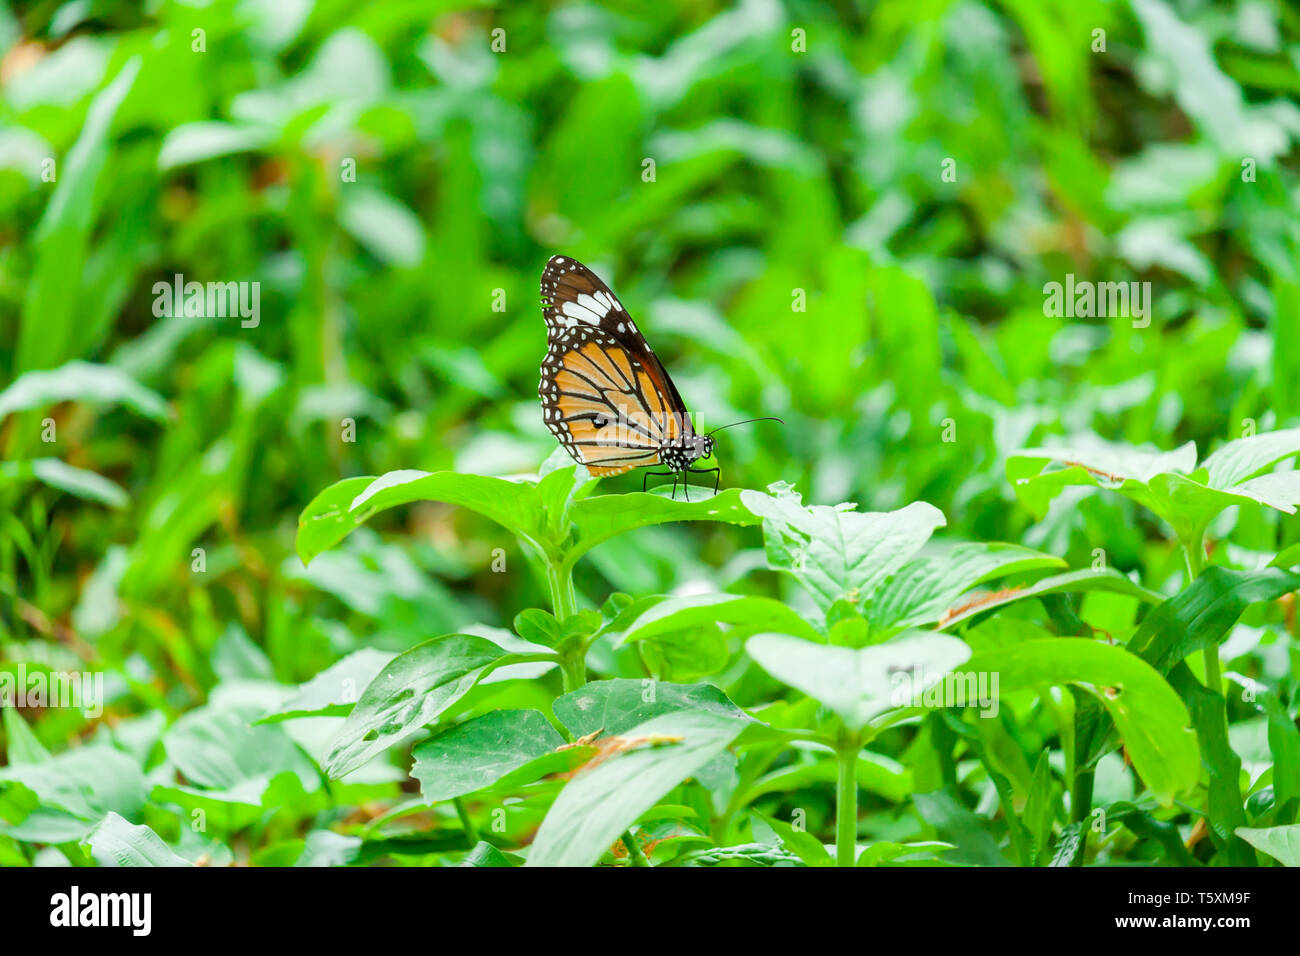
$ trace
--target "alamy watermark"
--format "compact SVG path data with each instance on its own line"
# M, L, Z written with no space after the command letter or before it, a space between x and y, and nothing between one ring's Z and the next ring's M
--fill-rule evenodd
M922 707L929 708L978 706L982 717L996 717L999 711L999 672L927 673L922 665L910 668L899 668L891 673L890 678L892 686L890 702L893 707Z
M33 669L29 673L26 662L16 664L16 671L0 670L0 706L27 708L78 708L88 717L95 718L102 715L104 703L104 676L102 672L51 671L46 668Z
M256 328L260 323L260 282L210 282L185 281L184 276L178 272L171 283L163 281L156 282L152 288L154 294L153 313L155 317L189 316L215 318L240 317L242 328Z
M1051 317L1082 318L1105 318L1118 317L1131 318L1133 328L1145 328L1150 325L1152 299L1151 282L1096 282L1076 279L1072 273L1065 276L1065 283L1049 282L1044 285L1044 315Z

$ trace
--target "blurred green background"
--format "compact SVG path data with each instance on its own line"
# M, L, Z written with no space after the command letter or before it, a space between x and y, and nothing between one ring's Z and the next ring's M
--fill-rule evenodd
M80 0L0 5L0 386L0 656L109 673L110 714L191 709L221 677L267 667L279 681L301 681L355 647L399 648L472 622L501 625L544 595L511 539L470 513L433 505L392 512L304 570L291 549L298 511L338 478L402 468L531 473L554 448L535 399L545 335L536 297L540 268L555 251L581 258L608 280L644 329L704 425L775 414L788 422L725 431L718 449L724 487L794 481L809 501L884 510L925 498L946 512L950 536L1022 541L1085 565L1103 545L1112 564L1158 587L1182 565L1153 521L1118 496L1064 497L1041 523L1016 506L1002 469L1008 451L1080 431L1167 448L1192 438L1204 454L1228 438L1293 422L1300 411L1299 9L1283 0L1091 2L1087 0L535 4L265 0L124 3ZM611 592L736 589L781 593L755 529L665 526L609 543L579 568L578 591L597 604ZM1153 284L1152 322L1046 316L1043 286L1067 277ZM260 283L260 319L155 316L153 285L185 280ZM52 742L84 731L81 714L59 710L40 719L39 736ZM1243 515L1242 546L1277 544L1273 518ZM604 483L609 491L640 489L636 472ZM491 572L495 548L505 549L507 572Z

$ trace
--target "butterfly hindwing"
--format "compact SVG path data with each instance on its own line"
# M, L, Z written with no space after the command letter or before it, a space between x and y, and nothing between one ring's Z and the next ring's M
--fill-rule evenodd
M634 468L659 463L661 445L691 431L689 416L673 383L625 309L611 291L595 274L574 259L557 255L548 262L541 279L542 306L548 334L548 350L542 364L539 391L546 425L571 455L596 475L615 475Z

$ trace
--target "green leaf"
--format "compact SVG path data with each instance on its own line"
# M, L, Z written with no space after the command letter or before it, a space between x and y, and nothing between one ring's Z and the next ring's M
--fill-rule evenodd
M511 654L484 638L463 634L449 634L425 642L399 655L386 665L367 687L332 743L323 767L331 777L338 778L356 769L383 750L436 719L495 667L517 662L524 656Z
M1086 445L1055 449L1025 449L1008 457L1007 474L1023 504L1038 517L1045 515L1049 503L1066 485L1088 485L1116 490L1154 512L1170 525L1181 542L1197 543L1206 525L1224 509L1250 500L1292 514L1300 502L1300 476L1293 472L1257 475L1260 470L1297 451L1297 429L1260 435L1230 443L1210 457L1201 469L1195 469L1195 445L1191 442L1170 453L1159 453L1090 439Z
M114 366L93 364L74 360L56 369L26 372L0 393L0 419L16 411L45 408L61 402L74 401L96 404L121 404L151 419L162 420L168 417L168 406L162 396L138 383L124 371Z
M593 866L620 835L641 815L678 784L718 757L745 727L747 720L710 711L690 710L658 716L628 729L623 735L631 747L575 775L561 791L538 830L526 866Z
M41 763L49 760L51 756L48 750L42 745L26 722L19 716L16 708L0 704L0 716L5 734L5 752L8 762L12 765Z
M635 492L626 494L594 496L575 502L570 511L570 517L578 533L577 541L569 553L572 560L609 538L639 528L670 522L708 520L744 526L758 524L759 520L742 502L742 491L732 488L713 494L693 488L691 500L673 499L661 494Z
M514 630L523 641L554 648L570 640L584 640L594 634L602 625L602 618L598 612L586 609L561 621L545 609L529 608L517 615L514 620Z
M598 731L605 735L622 734L630 729L655 717L686 710L706 712L724 717L748 721L753 721L718 688L708 684L680 684L650 680L615 679L592 682L555 700L552 706L555 715L575 737L584 737Z
M1274 858L1287 867L1300 867L1300 824L1259 829L1244 827L1236 828L1235 833L1258 850Z
M1057 814L1061 812L1061 803L1050 765L1048 751L1040 753L1034 768L1021 822L1032 843L1031 852L1032 865L1042 865L1046 858L1053 826Z
M376 189L359 185L354 189L345 190L340 197L339 224L374 256L388 265L410 268L420 265L425 253L425 234L421 221L409 208L390 196Z
M920 841L913 843L902 843L882 841L867 846L859 855L856 863L857 867L874 867L895 861L904 861L909 858L924 859L933 859L944 852L954 848L954 844L937 841Z
M884 513L862 513L851 510L851 505L804 507L800 497L786 484L773 485L774 495L745 490L740 499L749 510L762 518L769 563L776 568L790 573L806 587L824 611L843 598L860 609L870 601L884 582L910 560L946 520L939 510L924 502L915 502L900 510Z
M94 472L74 467L56 458L39 458L29 460L0 463L0 483L34 480L83 499L97 502L115 508L121 508L127 506L128 498L124 490L114 482Z
M834 866L834 860L822 842L805 831L797 830L791 825L782 821L755 811L750 811L773 830L785 848L793 853L806 864L811 867Z
M866 615L873 628L885 630L935 623L951 608L955 606L960 595L977 585L994 578L1031 571L1069 567L1063 559L1014 544L966 542L936 544L932 542L924 547L919 555L898 571L870 603Z
M112 810L126 817L137 817L145 802L144 780L138 764L125 754L105 744L93 743L66 751L37 763L14 763L0 769L0 783L18 783L35 793L43 807L63 810L80 821L80 833L72 839L78 839Z
M430 804L483 789L537 758L554 751L564 744L564 740L541 712L534 710L498 710L462 723L417 746L413 752L415 760L411 775L420 782L423 798Z
M1206 820L1212 841L1226 864L1236 866L1253 865L1253 855L1234 831L1247 823L1244 811L1240 786L1241 760L1232 748L1229 736L1225 700L1222 695L1200 683L1185 663L1180 662L1170 671L1169 682L1186 703L1196 729L1202 763L1208 778L1208 801Z
M336 543L379 511L420 500L440 501L469 508L498 523L530 545L539 556L557 560L562 551L569 563L606 539L629 530L670 521L710 520L753 525L759 520L740 504L739 489L688 502L646 493L581 497L593 483L573 465L550 472L541 479L507 479L452 472L394 471L379 477L352 478L335 483L317 495L300 516L296 550L305 563ZM576 528L577 541L569 538Z
M272 141L275 132L260 127L242 126L216 121L197 121L177 125L164 136L157 160L159 169L165 171L181 166L204 161L209 159L262 149Z
M293 867L334 867L347 866L355 861L362 845L362 840L358 837L339 833L326 829L317 829L309 833L303 842L302 852L293 862Z
M262 714L260 709L249 705L213 703L190 711L180 717L163 735L163 744L168 756L189 783L207 790L237 792L242 799L257 803L275 776L287 772L295 776L308 792L319 787L319 777L313 764L280 726L254 726L251 722Z
M624 627L618 643L625 645L649 640L664 634L712 624L727 624L742 634L764 631L775 631L797 635L813 641L821 641L823 636L785 604L765 597L724 594L699 594L680 597L669 597L646 609Z
M1115 723L1138 773L1163 805L1168 805L1177 794L1196 784L1201 760L1188 711L1176 692L1148 663L1124 648L1072 637L1027 641L976 653L955 677L959 680L989 675L989 685L1000 695L1051 685L1075 684L1097 696Z
M1273 600L1300 587L1300 575L1276 568L1253 571L1237 571L1210 565L1183 591L1161 604L1149 613L1128 645L1130 651L1138 655L1162 673L1166 673L1179 661L1196 651L1218 645L1248 606L1253 603Z
M1285 458L1300 453L1300 427L1278 431L1262 433L1228 442L1206 458L1202 464L1208 475L1208 482L1211 487L1222 489L1229 488L1257 475Z
M381 476L346 479L332 485L317 495L300 516L297 543L298 554L305 564L321 552L333 546L379 511L417 501L439 501L466 507L494 521L534 546L539 554L548 553L542 528L544 518L536 485L529 482L443 471L432 473L414 470L399 470Z
M386 666L397 656L393 653L366 648L348 655L299 686L297 693L271 713L260 719L257 723L273 723L301 717L344 716L351 712L362 692Z
M1024 600L1057 594L1102 591L1124 594L1154 605L1164 600L1163 595L1143 587L1113 569L1082 569L1044 578L1026 586L970 595L968 599L953 608L940 619L940 627L946 629L991 610Z
M745 646L748 653L768 674L814 698L837 713L851 730L861 729L875 717L894 707L912 706L913 698L970 657L970 647L952 636L914 629L886 643L858 649L814 644L778 633L752 636Z
M1007 863L996 839L990 832L983 818L964 806L948 790L937 790L932 792L914 794L913 801L919 815L933 827L941 839L954 846L944 857L952 862L986 866L1003 866Z
M110 812L85 840L95 860L102 866L137 867L187 867L192 865L189 861L179 856L148 826L132 824L115 812Z
M503 867L508 868L518 865L511 860L519 858L509 856L494 846L484 841L480 841L465 857L459 865L463 867Z
M101 186L111 149L113 123L140 71L143 60L138 54L126 61L114 79L95 95L85 115L79 135L60 167L58 179L35 231L35 261L25 286L14 371L50 368L78 353L83 345L78 313L92 233L106 192ZM0 418L15 408L0 395Z

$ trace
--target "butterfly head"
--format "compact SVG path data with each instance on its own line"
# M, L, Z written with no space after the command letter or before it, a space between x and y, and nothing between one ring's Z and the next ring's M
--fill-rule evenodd
M698 460L712 456L715 443L711 437L691 434L682 436L667 442L660 448L660 459L664 465L674 471L682 471Z

